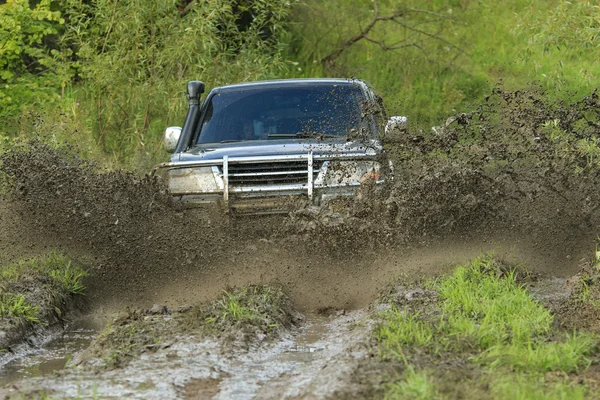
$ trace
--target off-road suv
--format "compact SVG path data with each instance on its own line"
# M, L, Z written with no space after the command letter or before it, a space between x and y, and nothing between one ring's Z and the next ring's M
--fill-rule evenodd
M165 181L174 200L190 205L214 204L229 213L246 214L281 213L304 204L321 205L340 197L356 196L358 189L367 184L378 188L391 179L391 166L381 145L380 134L384 125L387 137L401 133L406 127L406 117L394 117L387 122L381 100L363 81L339 79L302 79L269 81L238 84L214 88L200 104L200 96L204 91L204 83L197 81L189 82L187 87L189 108L183 127L170 127L165 131L164 146L172 154L170 162L157 165L155 170Z

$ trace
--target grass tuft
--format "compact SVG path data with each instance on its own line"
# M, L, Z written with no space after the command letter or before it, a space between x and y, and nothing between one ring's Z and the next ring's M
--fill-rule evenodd
M388 385L384 398L386 400L398 399L417 400L429 400L439 398L439 395L432 380L426 372L422 371L416 371L410 366L405 372L401 380L392 384Z
M46 323L49 315L61 316L65 310L68 300L71 296L84 294L85 288L82 282L87 273L80 267L73 264L71 260L63 254L53 252L48 255L15 262L0 268L0 317L4 324L33 324Z
M572 335L568 335L564 341L532 344L526 346L518 345L498 345L481 354L477 359L493 368L500 367L508 367L515 371L543 373L553 371L560 371L566 373L577 372L581 367L586 368L592 364L589 357L596 348L597 337L583 333L576 333Z
M528 290L519 283L517 270L501 267L490 255L484 255L465 265L457 267L452 274L425 284L437 293L436 304L423 306L440 310L433 314L406 304L394 304L391 310L382 314L382 319L375 332L381 355L408 367L405 377L387 387L386 398L433 398L437 397L436 382L446 385L443 369L436 372L435 379L427 379L427 375L413 365L439 364L449 359L478 372L487 391L492 393L494 398L544 399L583 398L587 389L570 383L567 374L589 367L598 349L596 335L574 331L571 335L557 335L552 332L553 317L549 310L532 297ZM559 379L547 380L547 374L559 374Z
M28 303L26 299L21 295L12 295L8 294L0 297L0 318L10 318L23 321L29 323L40 323L40 319L38 317L38 306L34 306Z
M91 352L86 357L92 357L91 362L84 358L82 362L88 365L111 369L121 367L144 352L153 351L166 346L177 335L202 336L206 335L218 337L225 344L237 344L246 345L258 336L262 338L275 336L278 328L284 326L288 327L296 322L297 314L292 310L289 298L281 289L265 285L254 285L243 287L237 287L226 291L218 298L207 304L173 312L165 310L165 314L157 314L150 311L129 310L127 314L114 319L90 345Z
M386 312L382 316L388 322L379 326L377 332L377 338L382 343L385 348L383 354L389 354L391 353L396 354L404 346L411 345L423 347L430 346L435 332L433 327L429 324L418 319L418 315L410 315L405 311L395 308Z
M500 399L539 400L555 399L553 400L583 400L589 398L587 388L569 382L564 379L554 382L549 382L543 375L517 374L508 374L504 375L499 375L492 383L491 388L492 398Z
M444 300L441 308L445 316L444 329L446 334L464 339L473 338L479 348L486 349L500 344L529 345L538 337L542 337L550 332L553 319L549 311L536 301L529 293L516 283L516 271L509 271L498 279L496 272L501 272L494 268L492 257L488 255L477 259L467 266L458 267L452 275L440 280L436 286L440 296Z
M264 285L252 285L243 287L237 287L227 291L215 301L205 306L196 308L182 319L182 323L193 329L201 328L209 333L218 333L233 332L239 329L255 330L268 334L280 326L289 327L293 324L295 315L288 297L280 288Z

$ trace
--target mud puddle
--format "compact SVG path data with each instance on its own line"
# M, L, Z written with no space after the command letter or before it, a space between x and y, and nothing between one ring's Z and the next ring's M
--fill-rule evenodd
M50 328L41 335L37 334L30 337L22 343L12 347L3 354L0 354L0 387L8 385L19 380L49 376L66 368L72 360L74 355L88 347L91 342L106 323L105 319L91 314L86 316L80 316L63 327L58 325Z
M30 350L27 354L23 354L9 362L0 369L0 385L4 386L19 379L23 379L47 376L66 367L75 353L84 349L88 346L97 333L95 329L77 328L72 328L65 331L57 337L50 340L40 348Z
M213 340L199 341L191 337L180 337L153 353L146 353L123 368L98 372L75 367L65 369L51 376L42 374L50 370L49 359L33 368L31 373L26 367L12 367L3 372L3 382L4 388L0 389L0 396L10 397L39 392L61 398L130 398L149 399L178 398L185 399L212 398L216 399L287 398L303 397L320 398L327 397L346 384L353 365L347 358L358 360L367 355L366 348L360 349L359 343L366 341L370 330L370 322L364 311L353 311L332 316L310 315L303 326L295 332L290 332L279 341L269 344L264 343L247 351L232 350L224 353L217 342ZM72 350L82 338L71 333L64 336ZM60 367L64 366L65 352L59 352L63 361L55 361ZM37 357L31 357L27 365L35 365ZM17 375L21 379L13 381ZM5 385L11 379L11 385Z

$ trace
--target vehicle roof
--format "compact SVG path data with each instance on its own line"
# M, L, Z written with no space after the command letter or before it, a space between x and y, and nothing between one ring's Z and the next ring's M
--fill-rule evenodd
M214 88L212 91L221 92L233 91L254 88L260 89L261 88L284 87L292 87L316 85L345 85L349 86L358 84L362 86L366 86L363 81L356 79L330 78L307 78L303 79L288 79L272 80L233 84Z

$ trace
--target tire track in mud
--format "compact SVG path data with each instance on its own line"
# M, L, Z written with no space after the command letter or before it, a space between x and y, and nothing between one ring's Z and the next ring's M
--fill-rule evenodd
M14 259L57 248L90 267L88 282L91 301L98 307L147 306L159 301L174 304L202 301L215 296L228 286L258 283L279 283L285 286L300 309L351 308L367 305L387 283L400 274L412 275L437 274L451 263L464 261L490 250L548 275L567 276L575 273L582 259L590 255L600 224L600 171L586 166L585 155L579 154L576 141L571 149L561 150L546 130L546 121L558 120L560 128L584 139L600 137L597 127L578 128L577 121L600 109L598 98L594 95L572 105L547 105L530 93L496 92L471 115L464 115L435 135L413 132L390 150L398 172L395 186L386 199L376 198L352 205L342 214L327 210L314 215L298 213L283 219L259 219L231 226L218 214L197 210L178 210L172 205L159 182L122 171L102 172L95 166L78 158L71 149L51 147L38 141L24 143L0 155L0 163L7 194L0 204L0 220L4 228L0 238L0 252L3 259Z

